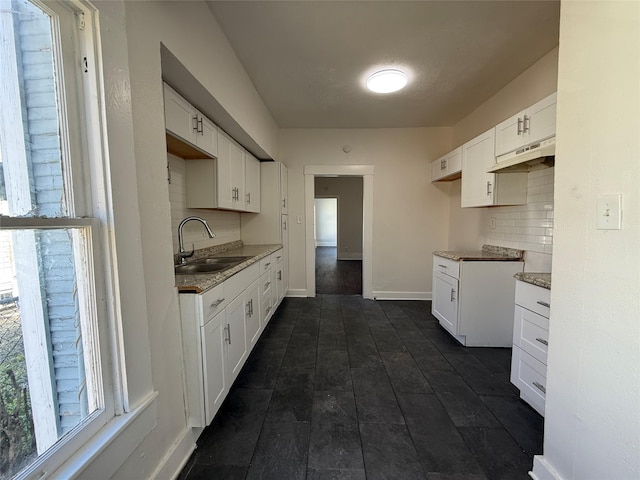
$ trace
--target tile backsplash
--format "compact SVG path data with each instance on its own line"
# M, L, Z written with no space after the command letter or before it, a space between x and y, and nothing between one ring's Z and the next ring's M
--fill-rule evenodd
M550 271L553 240L554 204L553 205L554 167L530 171L528 175L527 205L486 208L484 213L483 224L483 234L486 243L525 250L525 270L532 271L526 264L528 256L530 265L538 270Z
M177 232L179 224L185 217L192 215L198 216L205 219L217 237L209 239L203 226L197 222L188 222L183 229L185 249L190 250L193 243L195 250L240 240L241 236L240 229L240 214L235 212L201 209L187 209L186 204L186 189L185 160L176 156L168 154L168 162L171 181L169 185L169 194L171 206L171 223L174 254L178 252L178 241Z

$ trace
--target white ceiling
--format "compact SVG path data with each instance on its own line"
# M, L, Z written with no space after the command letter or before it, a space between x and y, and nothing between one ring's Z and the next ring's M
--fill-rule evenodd
M263 1L208 1L209 6L276 122L281 128L363 128L386 127L450 126L468 114L558 44L559 26L559 1ZM401 92L384 96L363 91L363 78L377 66L404 67L410 74L410 84Z

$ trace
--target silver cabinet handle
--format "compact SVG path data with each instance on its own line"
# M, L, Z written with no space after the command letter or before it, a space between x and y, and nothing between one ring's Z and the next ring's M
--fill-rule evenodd
M251 299L250 302L250 313L252 317L254 313L253 306L253 299Z
M546 394L546 388L542 385L539 383L534 381L532 384L541 391Z
M455 291L452 287L451 291L450 300L451 301L453 302L455 300L454 293L455 295Z
M535 302L540 305L545 307L550 308L550 304L546 302L540 301Z
M204 135L203 130L203 119L201 116L198 120L198 128L197 132L201 134L202 135Z
M282 271L278 271L277 274L277 278L278 280L282 280Z
M546 346L548 346L548 341L541 338L536 338L536 342L537 341L542 344Z
M448 268L446 265L440 264L438 266L445 269Z
M270 265L272 263L269 262L265 264L265 269L267 269Z
M282 203L283 208L286 208L286 198L283 198Z
M272 307L270 306L266 309L265 314L265 316L267 316L271 310Z
M230 324L228 324L225 326L225 330L227 334L226 342L227 340L228 344L231 344L231 339Z
M246 194L247 199L247 203L250 204L251 204L251 194L250 192Z
M518 116L517 125L517 135L520 135L524 133L523 127L524 121L519 117Z
M530 117L529 117L526 115L524 115L523 122L523 130L522 132L523 134L530 131Z
M276 257L278 261L283 257L280 255Z
M196 133L200 133L198 129L198 116L196 115L192 117L193 123L193 128L192 128Z
M283 228L286 232L287 228L287 223L285 220L283 223Z
M222 299L218 299L217 301L210 304L210 309L214 309L224 302L225 300L225 298L220 298Z
M491 182L489 181L487 181L487 189L486 193L488 197L492 192L491 191Z

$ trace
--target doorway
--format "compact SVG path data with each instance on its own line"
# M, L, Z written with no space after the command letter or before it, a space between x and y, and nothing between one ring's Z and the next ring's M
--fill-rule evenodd
M315 230L316 262L315 266L316 294L362 295L362 177L315 177Z
M305 210L306 224L305 228L306 242L306 295L312 297L316 296L316 253L315 230L315 177L362 177L362 221L356 228L361 228L362 238L361 242L362 280L362 294L364 298L372 298L372 239L373 227L372 223L373 213L373 181L374 167L370 165L317 165L304 167L305 180ZM342 254L338 245L338 258ZM351 254L347 250L346 255Z

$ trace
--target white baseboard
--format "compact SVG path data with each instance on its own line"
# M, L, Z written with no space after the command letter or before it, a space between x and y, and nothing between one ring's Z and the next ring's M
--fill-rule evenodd
M543 455L534 455L533 470L529 474L530 477L535 480L563 480L563 478L555 469L545 458Z
M186 428L178 439L174 442L161 462L149 479L160 480L169 480L177 478L189 459L196 447L191 428Z
M379 300L432 300L432 292L408 292L386 291L372 291L374 299Z
M362 252L341 252L343 253L339 253L337 259L340 260L362 260Z
M287 297L305 297L305 298L309 296L307 290L308 289L288 289L285 295Z
M337 247L336 243L334 242L327 242L317 241L316 243L316 247Z

